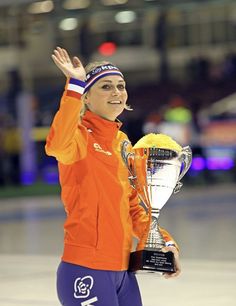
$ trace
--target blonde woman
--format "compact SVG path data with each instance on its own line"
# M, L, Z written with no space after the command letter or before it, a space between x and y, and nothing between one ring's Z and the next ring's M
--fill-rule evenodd
M89 64L85 69L79 59L75 57L71 60L66 50L59 47L53 51L52 58L59 69L63 72L67 79L64 93L61 99L60 107L54 118L46 144L46 150L47 154L56 158L58 162L60 181L62 191L61 195L67 216L64 226L64 250L57 274L57 289L59 299L62 305L69 306L79 305L124 306L142 306L141 298L135 274L127 271L130 253L134 234L140 240L136 249L143 249L149 225L149 218L139 201L136 193L129 184L127 169L121 157L120 150L121 142L128 137L120 129L122 124L117 118L124 110L128 109L126 85L124 77L120 70L111 63L103 62ZM170 250L174 253L176 261L176 272L165 277L174 277L180 273L180 268L177 248L168 246L165 250ZM169 241L174 239L164 231L165 240Z

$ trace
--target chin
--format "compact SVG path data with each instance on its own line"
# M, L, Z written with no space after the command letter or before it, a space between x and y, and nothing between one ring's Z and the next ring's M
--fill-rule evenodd
M113 112L108 114L106 117L107 119L111 121L115 121L118 116L123 112L124 108L125 107L121 106L123 107L118 110L117 108L117 110Z

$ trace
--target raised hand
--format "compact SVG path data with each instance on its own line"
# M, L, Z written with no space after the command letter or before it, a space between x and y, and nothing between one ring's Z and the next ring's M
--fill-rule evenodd
M84 68L81 62L78 57L73 57L72 62L66 50L62 48L58 47L53 51L52 58L57 67L63 72L65 76L70 78L70 77L78 79L84 81L86 77L86 73Z

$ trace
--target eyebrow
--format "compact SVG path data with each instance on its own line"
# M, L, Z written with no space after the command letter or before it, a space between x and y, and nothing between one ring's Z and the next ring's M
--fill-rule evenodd
M110 80L100 80L100 82L105 82L112 83L112 81ZM124 80L120 80L117 82L121 83L125 83L125 81Z

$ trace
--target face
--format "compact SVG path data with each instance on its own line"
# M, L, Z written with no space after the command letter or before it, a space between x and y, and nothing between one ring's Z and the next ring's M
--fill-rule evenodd
M122 113L126 104L127 98L128 97L125 85L125 81L121 76L117 75L113 75L111 76L106 76L97 81L89 90L85 97L85 102L87 105L89 110L100 116L105 119L113 121Z

